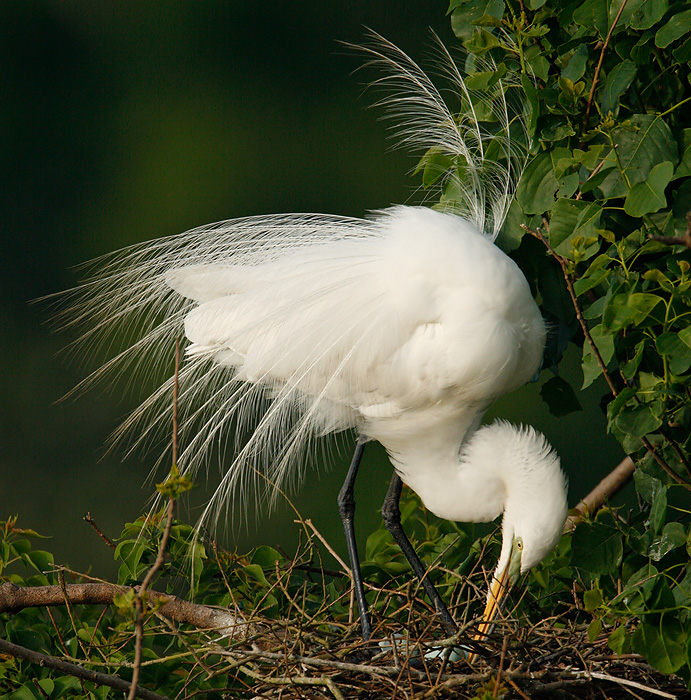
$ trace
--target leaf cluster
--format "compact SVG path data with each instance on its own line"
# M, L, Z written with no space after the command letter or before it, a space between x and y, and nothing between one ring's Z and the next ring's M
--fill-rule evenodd
M637 464L636 484L642 511L624 522L618 516L581 525L574 534L570 565L575 573L582 572L586 607L593 612L592 637L613 626L609 646L620 654L632 648L665 673L677 672L691 683L691 623L688 612L690 574L688 508L691 479L691 88L691 11L686 3L663 0L593 0L559 3L548 0L452 0L449 9L452 26L469 57L491 55L498 69L494 78L501 79L508 68L521 77L532 152L498 242L522 265L553 331L544 365L556 373L541 392L553 413L560 416L579 408L575 388L556 375L563 351L570 342L580 348L584 387L601 387L608 429ZM602 465L603 476L613 465Z

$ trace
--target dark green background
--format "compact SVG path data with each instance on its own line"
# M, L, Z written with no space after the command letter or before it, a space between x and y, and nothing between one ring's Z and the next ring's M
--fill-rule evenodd
M143 510L153 489L142 486L156 455L121 460L122 451L103 456L106 438L134 402L122 392L91 391L74 401L57 402L94 364L84 357L55 357L70 336L50 334L46 309L28 304L31 299L70 287L78 277L69 267L112 249L221 219L272 212L315 211L361 216L368 210L415 200L417 181L406 175L416 162L405 154L390 151L380 113L366 109L372 98L362 94L363 74L351 75L360 61L335 40L360 41L366 24L388 37L418 59L424 57L430 25L450 44L453 40L442 0L391 2L176 2L5 2L0 5L0 76L3 104L0 110L2 266L0 277L1 330L0 519L17 513L20 526L35 528L54 539L45 545L63 562L107 576L112 570L111 553L81 520L87 510L111 537ZM622 457L616 443L605 435L597 385L581 398L588 411L557 420L548 415L534 383L499 403L493 412L518 422L530 422L547 434L560 453L571 480L572 502ZM340 463L324 476L311 471L295 502L342 552L335 500L344 467ZM370 451L358 492L360 538L379 524L378 510L390 471L379 450ZM282 504L271 518L250 519L246 530L229 535L226 543L243 549L258 541L290 547L296 536L290 510ZM565 369L580 383L575 351Z

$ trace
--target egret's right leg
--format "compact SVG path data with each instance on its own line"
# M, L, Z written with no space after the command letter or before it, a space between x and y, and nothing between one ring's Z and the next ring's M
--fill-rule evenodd
M353 582L359 611L362 629L362 635L365 642L371 638L371 624L366 602L354 531L354 515L355 511L354 484L367 440L366 436L360 436L345 480L339 493L338 500L339 512L342 520L352 573Z
M387 528L402 551L423 586L441 619L444 629L450 637L459 631L456 624L433 584L430 580L424 567L402 528L399 504L402 486L402 482L398 474L394 472L382 509L383 518Z

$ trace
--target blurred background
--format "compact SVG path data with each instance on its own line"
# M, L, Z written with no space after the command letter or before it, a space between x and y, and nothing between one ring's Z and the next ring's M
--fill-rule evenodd
M70 334L51 332L48 311L30 300L71 287L79 278L72 266L113 249L222 219L275 212L312 211L358 216L393 203L415 202L416 179L408 175L416 160L391 149L378 111L369 109L358 58L336 41L361 42L364 25L377 30L419 60L424 58L430 27L453 46L444 0L354 1L343 3L294 0L271 4L230 0L197 0L177 3L4 0L0 5L1 162L0 387L0 520L18 514L18 527L32 528L53 539L44 545L62 563L106 577L115 571L111 552L82 520L87 511L111 538L145 509L154 487L144 483L157 455L140 455L123 460L124 449L105 454L107 438L135 403L136 395L93 390L68 401L59 400L95 366L96 359L58 354L69 342ZM615 441L605 434L597 384L578 397L586 410L560 419L550 417L539 396L539 386L548 376L497 403L491 414L534 425L549 437L570 476L572 504L623 457ZM344 472L344 461L311 473L294 503L344 553L335 500ZM382 450L372 449L359 481L357 527L361 542L381 521L379 510L391 472ZM260 543L291 548L298 537L290 508L282 502L271 518L249 519L247 527L226 537L224 544L242 551ZM566 357L564 373L580 387L577 350Z

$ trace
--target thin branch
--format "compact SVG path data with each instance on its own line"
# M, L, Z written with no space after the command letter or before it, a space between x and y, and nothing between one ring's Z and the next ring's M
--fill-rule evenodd
M658 241L671 246L679 245L684 246L689 249L691 249L691 235L687 231L684 236L658 236L649 234L648 238L651 240Z
M587 513L594 513L602 506L605 501L620 491L631 479L635 470L635 464L631 458L627 456L624 460L600 481L578 504L571 512L564 526L564 532L571 532Z
M611 37L616 26L627 3L627 0L624 0L610 28L604 43L601 48L600 55L591 86L581 133L583 134L587 131L590 113L594 98L595 93L604 59L605 53L610 42Z
M88 669L80 665L69 662L28 649L0 638L0 651L10 655L44 667L51 668L71 676L91 682L101 686L106 686L124 692L131 691L133 685L119 677L105 674ZM166 696L158 694L143 688L135 689L133 697L139 697L145 700L168 700Z
M533 229L522 223L520 227L543 243L551 255L559 264L580 326L594 356L611 391L612 395L616 398L619 393L608 371L600 353L590 333L575 292L572 278L568 271L567 260L556 252L541 231ZM658 453L655 448L646 437L642 437L641 442L654 459L670 478L687 488L691 488L691 484L677 474Z
M548 240L539 230L535 230L521 223L521 228L542 242L555 260L559 263L575 310L577 319L586 339L607 382L614 397L619 393L608 371L600 353L591 335L585 320L573 285L573 281L567 267L567 260L557 253L552 247Z
M584 677L589 679L592 678L612 682L621 685L631 687L665 698L673 700L679 696L647 686L637 682L622 678L617 677L604 673L592 671L575 671L573 675Z
M180 351L180 342L178 337L175 338L175 364L174 375L173 398L173 413L172 436L172 446L173 450L172 459L172 464L177 465L178 453L178 407L179 385Z
M137 615L135 625L135 651L132 680L128 700L135 700L140 672L143 638L144 610L145 604L144 597L148 586L151 582L155 574L164 562L166 548L172 526L175 501L174 497L170 496L168 502L167 517L164 532L159 547L156 560L147 573L135 596L134 602Z
M686 248L691 249L691 211L686 214L688 226L684 235L680 237L674 236L656 236L652 234L649 234L648 239L658 241L672 246L679 245L685 246Z
M93 519L91 513L87 512L83 519L86 522L92 527L101 538L105 541L107 545L113 549L116 549L116 545L103 533Z

